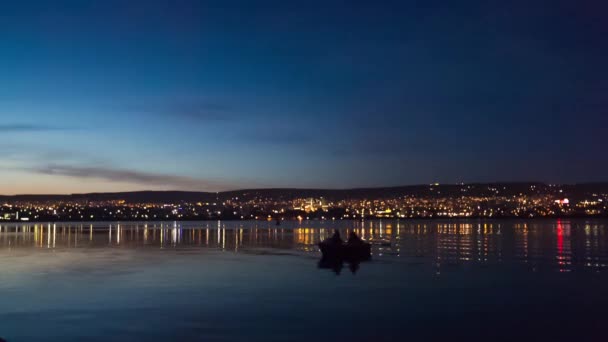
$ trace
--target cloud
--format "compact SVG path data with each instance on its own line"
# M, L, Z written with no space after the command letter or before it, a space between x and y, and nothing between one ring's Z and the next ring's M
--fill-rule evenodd
M234 185L219 181L213 180L206 180L183 176L161 174L122 169L98 167L84 167L64 165L57 165L51 164L49 165L26 169L29 171L41 174L62 176L80 178L93 178L107 180L112 182L133 183L146 186L175 190L203 190L208 191L222 189L232 189Z
M41 124L0 124L0 133L7 133L32 132L55 131L67 130L71 128L65 127L53 126Z
M231 110L228 105L217 103L185 103L183 104L175 105L167 111L169 112L187 117L198 119L221 121L228 120L232 117L229 113Z
M169 116L175 118L183 118L203 121L208 122L220 122L232 120L233 116L232 108L230 105L221 103L201 100L188 100L184 101L174 101L167 103L151 103L126 106L128 111L136 112L156 116Z
M287 145L291 146L296 145L305 145L310 143L313 141L313 137L309 134L304 132L288 129L280 128L274 129L261 129L244 132L237 135L236 138L244 142L249 143L275 145Z
M109 162L98 155L100 154L95 154L80 152L67 148L53 146L45 141L35 139L23 142L21 141L10 141L8 142L0 141L0 154L4 161L11 161L20 163L26 165L39 165L49 163L61 164L78 163L86 163L90 165L100 165ZM0 165L0 169L3 169L2 165Z

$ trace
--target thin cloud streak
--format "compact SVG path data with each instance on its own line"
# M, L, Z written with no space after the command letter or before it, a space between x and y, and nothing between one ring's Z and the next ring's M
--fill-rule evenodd
M235 185L213 180L206 180L183 176L150 173L132 170L97 167L83 167L64 165L51 165L29 168L28 171L40 174L49 175L79 178L93 178L107 180L113 182L130 183L173 190L191 190L214 191L234 188Z
M204 122L219 122L232 121L235 117L231 106L227 104L219 102L212 102L195 100L193 101L178 101L166 103L155 103L131 105L127 105L125 108L127 112L132 112L159 117L184 118Z
M44 125L38 124L2 124L0 127L0 133L23 132L32 132L53 131L59 131L72 129L73 128Z
M282 145L292 146L293 145L303 145L310 144L313 140L310 134L305 134L307 133L292 130L288 130L281 128L277 128L273 130L267 129L244 132L236 135L235 138L245 143L265 144L277 146Z

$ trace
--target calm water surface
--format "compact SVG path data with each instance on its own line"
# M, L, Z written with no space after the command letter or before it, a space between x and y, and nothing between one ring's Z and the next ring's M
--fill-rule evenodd
M264 222L143 223L29 224L0 225L0 336L10 341L345 341L424 341L445 339L553 341L557 340L606 341L608 312L608 220L555 220L503 221L393 221L285 222L280 226ZM352 229L373 243L373 261L329 269L318 269L320 254L314 244L331 234L334 228L345 234Z

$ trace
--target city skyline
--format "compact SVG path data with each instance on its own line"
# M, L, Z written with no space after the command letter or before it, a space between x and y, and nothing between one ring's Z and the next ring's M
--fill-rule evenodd
M408 219L466 219L535 218L573 218L577 217L600 218L608 216L608 183L561 185L537 183L492 183L488 184L434 184L388 188L376 188L341 190L303 189L255 189L213 193L205 192L141 192L22 196L0 196L0 221L10 222L19 221L49 222L74 221L147 221L153 220L176 221L209 220L217 221L230 220L278 220L277 225L284 220L323 220Z
M31 1L0 3L0 51L3 56L0 86L0 194L55 194L155 190L221 191L248 188L353 188L438 183L528 181L571 183L608 181L608 159L604 157L608 78L605 11L605 3L579 5L568 1L541 1L531 4L467 1L456 4L399 2L345 4L335 1L297 3L233 1L220 3L197 1Z

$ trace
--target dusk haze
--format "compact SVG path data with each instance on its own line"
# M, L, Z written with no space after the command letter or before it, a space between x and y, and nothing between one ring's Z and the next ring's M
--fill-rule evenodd
M464 182L523 181L570 183L608 180L603 132L607 125L606 104L608 46L603 42L608 28L603 14L608 9L600 2L545 1L527 2L461 1L457 3L391 1L346 3L330 1L285 2L281 1L7 1L0 5L0 49L2 53L0 95L2 167L0 185L3 194L40 193L72 193L163 189L211 191L266 187L342 188Z

